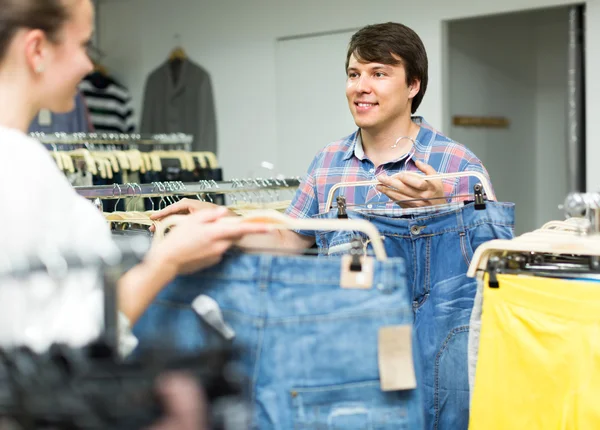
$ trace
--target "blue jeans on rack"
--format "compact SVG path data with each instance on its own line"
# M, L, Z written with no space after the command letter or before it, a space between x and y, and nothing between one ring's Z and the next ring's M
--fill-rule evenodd
M211 338L210 333L189 305L199 295L207 295L218 303L225 321L235 332L233 344L245 348L240 366L251 382L250 390L254 407L253 428L262 430L277 429L372 429L376 430L423 429L423 412L420 389L383 392L380 387L378 360L378 333L381 326L412 325L411 301L403 262L397 259L384 262L376 261L373 287L365 290L340 288L341 262L338 258L327 259L305 256L282 256L229 253L219 265L199 273L179 277L162 291L133 329L141 347L155 345L167 338L177 351L183 352L203 348ZM417 346L412 344L416 378L421 379Z
M383 242L389 257L401 258L405 261L408 284L411 291L415 333L421 356L425 413L426 428L438 430L463 430L468 428L469 412L468 349L469 323L476 290L476 280L465 275L477 246L492 239L509 239L513 237L514 221L514 205L510 203L486 202L485 210L475 210L474 205L458 203L436 206L423 210L377 210L347 211L349 219L364 219L374 224L384 238ZM333 255L345 252L352 238L358 237L367 242L358 232L317 232L316 239L321 254ZM338 212L334 210L329 213L318 215L317 218L335 218Z

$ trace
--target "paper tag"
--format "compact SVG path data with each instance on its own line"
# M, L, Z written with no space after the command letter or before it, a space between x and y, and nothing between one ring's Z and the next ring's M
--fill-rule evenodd
M38 117L38 121L39 125L46 126L50 126L52 123L52 115L49 109L41 109L39 112Z
M341 271L340 284L341 288L350 289L368 289L372 288L373 282L373 278L374 262L372 257L360 257L361 267L361 271L351 271L350 268L352 260L352 256L348 255L343 255L341 262Z
M390 326L380 328L378 342L378 358L381 388L384 391L390 391L414 389L417 386L414 367L412 351L412 325L403 325L401 326Z

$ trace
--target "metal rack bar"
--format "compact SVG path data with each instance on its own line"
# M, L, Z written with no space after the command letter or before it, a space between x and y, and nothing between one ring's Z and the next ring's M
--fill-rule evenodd
M149 184L119 184L96 186L87 186L74 187L77 193L84 197L92 199L117 199L129 197L149 197L178 196L202 194L225 194L255 192L259 192L267 190L277 190L298 188L300 182L300 178L286 178L282 179L261 179L221 181L201 181L197 183L169 182L156 182Z
M47 144L108 144L112 145L127 144L145 144L149 145L176 144L191 144L193 140L193 136L189 134L178 133L164 134L132 134L110 133L30 133L30 135L42 143Z

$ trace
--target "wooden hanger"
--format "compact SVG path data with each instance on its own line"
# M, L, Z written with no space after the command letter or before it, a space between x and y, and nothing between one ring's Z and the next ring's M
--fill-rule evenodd
M109 74L107 68L103 65L98 62L95 62L93 63L94 67L94 72L100 73L102 75L107 77Z
M464 172L460 172L430 175L426 176L412 172L402 172L391 177L402 175L412 175L427 181L431 180L466 177L476 177L481 183L488 198L495 198L490 185L486 177L479 172L471 171ZM332 206L335 191L342 188L348 188L355 187L380 185L382 183L377 180L373 180L369 181L343 182L333 185L329 192L327 202L325 207L326 211L330 210Z
M132 167L127 151L118 150L114 150L110 152L115 156L118 161L119 168L122 170L133 170Z
M587 232L590 227L590 221L584 218L570 218L564 221L559 221L557 220L548 222L541 227L542 230L556 230L576 232Z
M212 169L215 169L219 168L219 164L217 158L215 154L211 152L197 152L193 154L195 154L198 156L203 157L208 163L208 167Z
M148 154L151 162L152 168L153 171L157 172L161 172L162 170L162 165L161 161L160 156L159 156L153 152L152 152Z
M169 55L169 61L171 62L176 60L180 60L182 61L187 59L187 55L183 48L179 46L178 46L173 49Z
M203 154L205 154L202 152L190 152L191 156L198 161L198 163L202 169L206 169L208 166L207 161Z
M357 231L367 235L372 245L376 258L381 261L387 261L387 256L380 233L372 223L364 220L352 220L348 219L338 220L296 219L274 210L258 210L243 216L237 217L225 217L215 222L243 222L264 223L275 229L288 230L334 231Z
M62 154L61 154L58 152L52 152L51 154L54 159L56 163L58 168L62 171L65 171L65 167L64 167Z
M73 161L73 159L65 153L64 152L60 152L62 159L64 170L70 173L75 173L75 167Z
M87 149L79 149L71 151L64 152L71 157L83 158L87 166L87 170L93 175L97 175L98 173L95 160Z
M484 271L491 256L507 252L541 253L557 255L571 255L600 256L600 236L596 235L579 235L573 232L561 232L549 230L539 230L529 234L525 234L510 240L502 239L491 240L480 245L474 253L471 263L467 272L467 276L474 277L483 270Z
M162 159L175 159L179 160L180 164L182 170L192 171L196 168L192 157L190 153L185 151L175 150L173 151L153 151L153 154L157 156Z
M95 158L98 159L103 159L107 161L111 168L111 172L119 172L120 170L119 160L118 159L115 151L94 151L89 153Z

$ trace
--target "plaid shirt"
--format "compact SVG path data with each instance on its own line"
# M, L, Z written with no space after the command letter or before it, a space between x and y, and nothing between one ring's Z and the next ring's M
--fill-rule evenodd
M403 171L415 171L422 174L416 166L415 159L430 165L439 173L474 171L482 173L490 182L488 173L478 158L466 147L453 141L431 127L420 117L413 117L413 121L421 126L413 148L399 159L383 164L376 168L364 153L360 136L360 129L344 139L329 144L315 157L299 187L293 200L286 213L295 218L308 218L328 211L325 207L329 191L333 185L342 182L351 182L373 180L383 172L390 176ZM388 208L398 207L387 196L377 191L375 186L366 187L344 188L337 190L335 196L344 195L348 205L386 204ZM472 195L474 185L480 181L474 177L443 179L444 194L449 197L455 195ZM451 200L456 201L469 199L464 197ZM488 199L495 200L494 195L488 195Z

